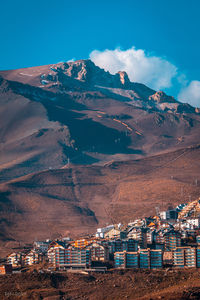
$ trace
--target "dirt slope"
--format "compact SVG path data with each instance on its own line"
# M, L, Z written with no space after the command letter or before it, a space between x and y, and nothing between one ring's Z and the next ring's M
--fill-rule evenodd
M143 159L124 162L116 162L103 166L78 166L72 165L65 169L50 170L31 175L0 185L2 239L2 245L6 246L5 250L15 244L15 241L30 242L35 239L52 238L60 235L65 236L69 234L75 236L85 233L93 233L98 227L117 222L127 222L137 217L154 215L156 205L162 210L174 205L198 198L200 194L200 146L187 148L166 154L151 157Z
M30 173L44 170L60 168L66 165L69 159L74 164L97 164L101 165L111 160L120 161L145 157L178 149L200 143L200 116L199 111L187 104L181 103L160 91L156 92L142 84L130 82L126 74L122 72L112 75L97 67L89 60L82 60L71 63L67 63L0 72L0 182L4 182Z
M30 273L1 276L0 281L0 293L1 299L15 300L19 299L23 300L28 299L41 299L50 300L68 299L73 300L77 299L98 300L119 300L123 299L136 300L159 300L157 299L174 300L199 299L200 295L200 290L199 269L187 270L182 270L136 270L116 271L105 274L94 274L90 275L72 274L60 273L62 274L48 274Z

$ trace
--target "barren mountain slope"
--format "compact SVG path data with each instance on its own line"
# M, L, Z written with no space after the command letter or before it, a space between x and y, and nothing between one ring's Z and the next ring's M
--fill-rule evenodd
M156 92L142 84L130 82L126 73L122 72L113 75L97 67L89 59L75 62L52 65L0 72L0 183L34 172L63 167L68 163L68 159L74 164L103 164L112 160L116 161L134 159L178 149L199 143L200 117L199 110L194 108L187 104L183 104L161 92Z
M151 157L143 159L124 162L116 162L103 166L78 166L72 165L65 169L51 170L30 175L0 185L1 213L1 236L2 244L9 248L17 241L26 242L31 242L32 240L71 234L73 236L84 233L94 232L97 227L118 222L127 222L136 217L154 215L156 205L165 210L170 205L174 205L198 198L200 194L200 146L192 148L187 148L166 154Z

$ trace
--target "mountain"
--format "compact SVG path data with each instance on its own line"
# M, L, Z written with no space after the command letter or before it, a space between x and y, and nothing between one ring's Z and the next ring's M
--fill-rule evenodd
M52 65L0 72L0 143L1 147L0 164L0 183L8 180L38 171L65 167L69 161L74 164L103 164L113 160L126 160L140 158L181 148L199 143L200 114L198 110L188 104L181 103L161 91L156 92L142 84L130 82L128 76L124 71L113 75L97 67L91 60L81 60L74 62L61 63Z
M38 172L0 184L0 204L1 218L0 253L8 251L12 246L18 246L18 242L31 242L36 239L53 238L60 236L80 237L83 233L94 233L97 228L109 224L129 221L139 217L155 215L155 207L165 210L170 206L175 206L198 198L200 194L200 146L194 146L155 156L135 160L115 162L102 166L90 166L72 165L65 169L49 170Z
M169 205L187 201L190 197L194 198L199 196L199 186L193 183L199 178L200 110L177 100L161 91L155 91L140 83L131 82L125 72L119 71L115 76L98 67L90 60L81 60L70 62L0 72L0 182L1 232L0 239L5 249L16 241L29 242L36 238L53 237L57 235L77 234L94 231L95 227L101 226L112 222L127 221L134 217L155 214L154 206L160 206L164 209Z

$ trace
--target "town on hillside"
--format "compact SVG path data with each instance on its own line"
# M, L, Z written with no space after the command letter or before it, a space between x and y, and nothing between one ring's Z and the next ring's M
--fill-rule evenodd
M107 226L102 228L98 228L94 235L77 240L73 240L69 237L54 240L34 241L33 244L11 253L5 258L1 259L0 274L7 274L23 272L33 265L36 269L40 265L40 272L58 272L62 271L87 272L105 272L109 269L118 268L140 268L144 269L177 268L200 268L200 197L199 199L188 203L178 205L176 208L172 208L166 211L160 211L156 207L156 215L133 221L125 225L120 223Z

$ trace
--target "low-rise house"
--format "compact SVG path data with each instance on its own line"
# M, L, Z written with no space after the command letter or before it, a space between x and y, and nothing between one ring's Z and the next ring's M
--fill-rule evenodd
M4 265L0 265L0 275L11 274L12 274L12 265L10 264L2 264Z
M166 265L172 265L173 263L173 251L164 251L163 254L163 264Z
M187 227L188 228L192 229L199 228L200 226L200 219L198 218L187 218L185 222L185 223Z
M173 209L166 211L166 219L169 220L176 220L178 217L178 213L177 209Z
M94 261L100 261L105 262L109 260L109 250L108 246L100 244L101 243L96 242L92 242L92 243L86 246L85 249L90 250L91 260Z
M166 220L167 219L167 215L166 211L162 211L158 214L160 215L160 219L162 220Z
M35 241L33 245L34 249L42 253L46 253L51 242L50 240L45 240L47 241Z
M35 250L31 250L30 252L25 255L24 260L24 264L27 265L31 265L39 263L39 255L37 251Z
M115 226L113 225L109 225L109 226L101 228L98 228L96 233L96 237L99 238L104 238L105 237L105 233L106 233L112 229L114 229Z
M117 229L113 228L108 231L109 232L104 233L104 237L108 239L120 238L120 231L121 233L120 229Z
M85 247L91 243L96 241L98 239L96 238L87 238L89 239L85 239L75 240L75 241L71 243L71 245L77 248L81 248L80 249Z
M8 264L14 266L12 267L16 267L22 264L22 253L14 252L12 253L7 256L7 262Z

